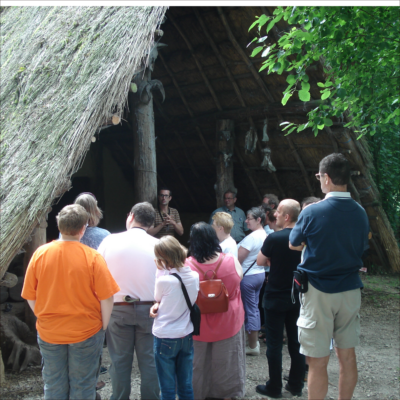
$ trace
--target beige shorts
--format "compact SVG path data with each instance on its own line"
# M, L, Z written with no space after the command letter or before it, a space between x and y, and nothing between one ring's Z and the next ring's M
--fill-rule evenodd
M300 346L300 353L310 357L318 358L330 355L330 345L331 339L333 336L336 348L353 348L359 344L360 326L360 319L359 312L361 304L361 293L360 288L340 293L325 293L318 290L309 283L309 288L307 293L301 294L301 307L299 319L297 321Z

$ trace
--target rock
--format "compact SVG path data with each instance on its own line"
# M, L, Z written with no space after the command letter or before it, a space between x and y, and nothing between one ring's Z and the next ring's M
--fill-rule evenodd
M17 302L21 302L25 300L21 297L21 295L24 279L24 277L19 277L18 279L18 283L13 287L9 289L9 295L11 300Z

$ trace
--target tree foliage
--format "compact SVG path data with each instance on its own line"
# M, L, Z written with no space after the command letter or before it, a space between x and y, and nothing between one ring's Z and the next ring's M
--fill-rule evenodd
M400 116L399 100L400 88L400 7L276 7L273 16L260 15L248 30L256 28L258 35L251 43L256 43L252 56L259 54L266 58L260 70L268 69L268 73L289 73L286 80L288 85L283 94L282 102L284 106L296 91L299 99L306 102L311 100L309 77L305 70L322 60L325 77L324 82L317 82L320 92L321 104L308 114L308 122L300 125L285 121L283 129L290 133L311 128L315 135L326 126L330 127L335 119L344 122L344 127L351 127L358 133L358 137L365 135L373 154L375 167L374 176L382 197L382 204L395 231L399 236L400 218L400 138L399 134ZM283 19L289 24L289 29L280 33L278 43L272 43L268 37L273 27Z
M282 105L285 105L296 91L301 101L311 100L309 78L305 70L320 60L324 62L325 81L316 83L320 87L321 105L309 113L309 123L300 125L289 124L285 129L301 131L307 128L312 128L315 135L326 126L331 126L335 117L343 120L344 111L350 110L351 118L345 126L355 127L361 136L365 134L385 134L388 125L400 126L399 94L400 88L400 30L399 7L277 7L273 16L263 15L257 18L250 28L258 27L259 36L252 41L258 44L251 56L261 53L262 57L267 57L259 71L268 68L269 73L275 72L279 74L289 72L287 79L288 86L283 93ZM282 18L292 27L280 37L277 43L269 44L268 33Z

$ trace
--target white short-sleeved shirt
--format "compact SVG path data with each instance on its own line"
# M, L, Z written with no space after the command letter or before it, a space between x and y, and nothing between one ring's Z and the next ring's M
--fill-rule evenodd
M242 263L243 272L244 274L257 258L257 256L267 236L267 235L264 229L261 229L254 231L249 235L244 238L239 244L238 242L237 248L243 247L245 249L249 250L249 253L245 260ZM264 273L265 271L263 266L259 266L255 263L246 275L247 276L255 274Z
M106 237L99 246L98 251L104 258L113 277L120 287L120 291L114 295L114 302L123 302L124 296L128 295L141 301L154 301L154 290L156 274L157 269L154 261L155 257L154 250L154 246L159 240L149 235L144 229L138 228L133 228L128 231L116 234L112 234Z
M197 272L192 271L190 267L185 266L178 271L176 268L166 271L157 271L157 277L155 286L154 297L156 301L160 303L157 315L154 321L152 331L153 335L159 338L181 338L193 332L193 325L190 319L190 311L182 291L181 282L174 276L170 275L174 273L178 274L181 278L186 288L190 300L192 305L196 301L199 289L199 276Z
M222 252L226 254L229 253L233 255L237 258L238 257L238 253L236 241L230 236L219 244L222 250Z

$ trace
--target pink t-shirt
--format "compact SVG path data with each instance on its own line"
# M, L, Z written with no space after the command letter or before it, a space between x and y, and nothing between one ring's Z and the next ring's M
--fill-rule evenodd
M240 283L241 280L236 270L233 256L230 254L225 254L225 257L220 266L217 273L217 278L222 280L228 291L229 295L229 308L227 312L221 313L202 314L201 319L200 332L200 336L193 336L194 340L205 342L214 342L226 339L232 337L239 332L244 322L244 310L241 298ZM189 257L186 261L185 265L190 266L192 270L198 272L200 277L200 282L205 280L202 273L191 264L198 265L203 271L210 270L215 270L221 255L213 264L199 264L193 257Z

